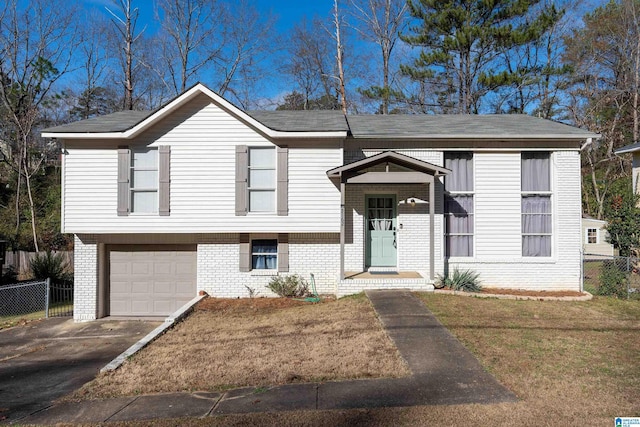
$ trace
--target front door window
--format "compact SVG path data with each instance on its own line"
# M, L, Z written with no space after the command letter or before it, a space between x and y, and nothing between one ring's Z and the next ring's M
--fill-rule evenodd
M396 207L395 196L369 196L366 201L367 207L367 267L395 267L397 262L396 221Z

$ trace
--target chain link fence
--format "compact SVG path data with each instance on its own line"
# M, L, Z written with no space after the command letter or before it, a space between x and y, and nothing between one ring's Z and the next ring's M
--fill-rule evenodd
M47 281L34 281L29 282L0 287L0 317L5 317L16 316L41 311L45 311L47 303Z
M49 279L42 281L34 281L26 282L4 286L0 286L0 319L31 314L38 314L43 317L64 317L73 315L73 282L51 285Z
M584 290L596 295L606 295L629 299L640 299L640 259L633 257L610 256L591 254L583 254L582 260L583 270L583 286Z

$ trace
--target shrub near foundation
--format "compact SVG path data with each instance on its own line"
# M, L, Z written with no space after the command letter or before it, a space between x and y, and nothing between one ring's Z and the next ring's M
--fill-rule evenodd
M480 274L470 270L465 270L463 271L455 268L452 274L445 276L438 275L436 283L436 288L441 288L446 287L455 291L478 292L482 289L479 278Z
M266 287L281 297L285 297L289 298L296 297L304 297L309 295L308 283L299 275L290 275L288 276L281 276L273 277Z

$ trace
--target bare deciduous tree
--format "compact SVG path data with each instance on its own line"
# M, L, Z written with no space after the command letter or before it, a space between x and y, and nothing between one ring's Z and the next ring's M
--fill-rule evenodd
M381 110L382 114L388 114L392 91L390 83L391 56L399 38L399 34L406 26L407 5L405 0L351 0L353 14L360 25L355 27L356 31L366 40L376 44L380 50L382 62L382 87L372 87L365 95L372 98L378 98L382 100Z
M123 73L123 78L122 83L124 90L124 101L123 108L126 110L133 110L134 104L135 74L143 65L136 53L137 43L141 38L144 32L144 28L139 32L135 31L139 16L139 9L132 6L132 0L113 0L116 10L106 7L106 9L112 17L114 27L121 38L119 43L118 56L120 60Z
M332 19L334 27L334 31L332 35L336 44L336 58L337 72L338 86L341 106L343 114L347 115L347 101L345 85L344 60L344 46L342 36L343 19L339 11L338 0L334 0L334 3L332 15Z
M16 174L16 226L15 231L17 240L21 223L20 206L20 196L25 185L29 206L34 248L38 250L38 238L36 230L36 216L31 179L41 168L45 154L42 146L38 146L40 140L34 133L34 128L37 124L41 107L51 95L53 85L69 70L73 51L76 41L74 13L62 4L51 4L43 0L33 0L25 7L16 0L7 1L0 13L0 109L3 125L1 129L7 150L2 150L3 159Z
M177 94L184 92L191 81L216 58L220 55L223 39L225 35L221 26L224 9L216 2L208 0L159 0L155 18L159 20L162 14L160 37L160 44L162 51L161 67L168 73L168 83L173 91Z
M218 93L223 96L231 96L246 108L250 101L241 95L244 91L260 78L266 77L267 71L263 63L274 48L273 36L275 20L271 15L263 16L248 0L241 0L236 3L230 4L223 17L222 49L214 59L214 78Z

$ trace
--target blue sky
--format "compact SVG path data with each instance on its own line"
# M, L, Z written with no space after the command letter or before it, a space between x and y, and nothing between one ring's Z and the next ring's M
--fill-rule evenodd
M333 4L333 0L254 0L249 2L253 4L261 11L266 14L270 13L278 17L276 27L280 33L285 32L292 27L295 23L300 21L305 17L310 19L316 16L323 18L329 16ZM141 26L147 25L147 28L153 32L156 27L154 22L153 0L134 0L134 4L140 9L140 22ZM112 0L78 0L88 10L92 9L101 11L106 14L105 6L113 5Z

